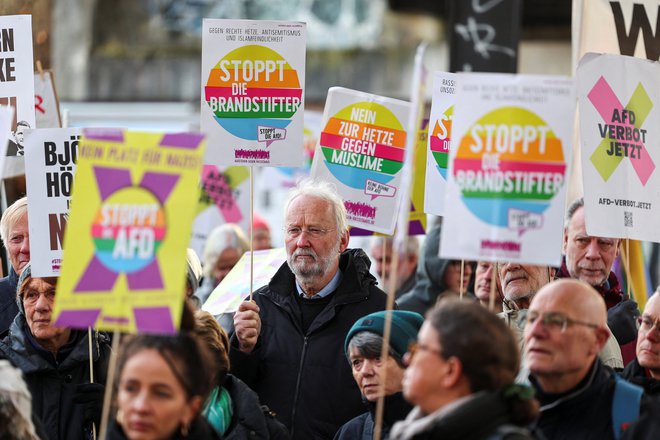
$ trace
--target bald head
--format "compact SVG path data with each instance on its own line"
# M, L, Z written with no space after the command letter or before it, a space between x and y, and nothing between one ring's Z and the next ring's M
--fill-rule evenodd
M603 299L590 285L574 279L563 279L545 285L535 296L530 305L524 332L525 344L525 359L532 375L536 377L545 392L559 393L566 392L583 380L593 365L597 356L609 337L609 332L606 325L607 317L606 307Z

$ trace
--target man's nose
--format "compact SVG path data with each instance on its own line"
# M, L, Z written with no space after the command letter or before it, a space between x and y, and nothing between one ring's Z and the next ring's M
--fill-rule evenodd
M299 247L309 247L310 243L308 237L308 232L304 230L302 230L296 241L296 245Z
M600 259L600 249L598 245L598 241L597 238L593 237L590 240L588 245L586 249L586 257L590 259Z
M26 235L21 244L20 252L25 254L29 254L30 251L30 247L29 236Z

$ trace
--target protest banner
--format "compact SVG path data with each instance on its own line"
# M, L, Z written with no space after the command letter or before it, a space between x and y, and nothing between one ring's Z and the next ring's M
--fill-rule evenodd
M627 56L607 54L587 54L582 58L577 71L577 89L580 117L580 132L582 155L582 170L584 181L585 216L586 226L590 235L620 238L629 238L660 242L660 231L657 226L660 215L660 179L657 169L660 162L660 129L655 122L660 118L660 63Z
M24 130L35 127L34 90L34 79L31 15L16 15L14 16L0 16L0 106L10 106L15 108L14 118L11 125L11 130L14 134L10 139L6 152L2 151L2 155L22 155ZM2 148L6 148L3 143Z
M62 126L59 108L59 102L55 88L52 72L48 71L42 71L34 74L35 94L35 100L36 128L58 128Z
M426 170L426 178L425 182L426 188L433 188L433 191L426 191L424 201L424 211L433 215L444 216L444 206L447 177L448 162L451 140L452 121L454 113L456 86L456 74L444 72L435 72L434 77L431 112L429 122Z
M441 240L440 254L443 258L521 262L532 264L558 266L561 260L561 250L567 170L572 132L572 116L575 110L573 80L564 77L493 74L458 74L458 90L452 129L446 205Z
M249 297L252 291L248 279L250 273L251 253L246 252L227 275L213 291L203 306L202 309L214 315L235 312L242 301ZM253 258L253 289L255 290L269 283L272 277L286 260L286 253L284 247L265 250L255 251Z
M202 71L201 128L207 135L208 147L204 163L218 165L302 166L306 28L304 23L294 22L204 19L202 38Z
M32 275L38 277L59 276L62 259L63 238L68 216L76 165L79 140L82 130L74 128L66 129L52 129L29 130L25 138L25 163L26 187L30 202L28 206L28 223L29 227Z
M69 233L65 234L63 263L53 315L54 324L60 326L131 332L174 333L179 326L185 294L186 252L197 201L191 194L196 194L205 145L202 135L190 133L165 134L136 132L111 129L86 129L79 145L76 177L68 226Z
M247 167L219 167L212 165L203 165L200 183L200 197L195 218L193 222L190 247L195 250L203 264L203 250L208 236L215 227L227 223L233 223L239 225L246 234L250 226L249 219L250 200L249 185L249 171Z
M410 103L338 87L334 87L329 90L324 113L323 127L313 162L311 176L334 183L345 204L348 224L360 228L391 235L394 230L401 198L399 188L405 150L406 134L405 127L410 109Z

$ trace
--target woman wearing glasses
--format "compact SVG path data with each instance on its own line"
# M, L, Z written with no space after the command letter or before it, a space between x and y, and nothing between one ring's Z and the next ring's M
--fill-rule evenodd
M441 301L437 307L429 313L419 333L416 344L411 347L405 359L408 364L403 381L404 397L416 406L404 420L395 424L390 433L391 439L455 439L465 440L514 438L519 439L532 439L536 437L524 427L536 418L538 407L529 388L513 384L518 370L519 356L516 340L504 322L478 303L449 298Z

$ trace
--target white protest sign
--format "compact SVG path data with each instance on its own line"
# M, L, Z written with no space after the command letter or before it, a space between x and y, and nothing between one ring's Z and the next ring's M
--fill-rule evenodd
M567 170L569 163L575 101L572 80L565 77L488 74L459 74L456 105L452 128L452 140L445 215L442 232L440 254L443 258L518 262L539 265L560 265Z
M203 19L202 46L201 130L207 134L208 144L204 163L220 165L301 166L303 159L303 123L305 67L306 27L303 22Z
M447 172L451 138L452 123L456 93L456 74L444 72L435 72L433 78L433 91L431 112L429 122L426 169L426 177L425 188L432 188L432 191L425 191L424 211L433 215L443 216L445 212L444 205L447 180Z
M329 89L325 108L321 134L313 160L311 176L334 183L346 206L348 225L391 235L394 231L401 199L400 185L406 144L406 127L410 106L407 102L337 87Z
M76 167L78 145L82 129L71 128L65 129L53 128L28 131L25 140L25 167L27 192L29 196L28 211L32 274L37 277L59 276L63 252L63 237L68 218L70 199Z
M22 154L23 131L35 127L34 88L34 74L31 19L31 15L17 15L15 16L0 16L0 106L10 106L15 108L15 112L11 130L16 132L11 138L6 154L11 155Z
M644 240L660 242L660 230L657 223L660 218L660 177L657 169L660 164L660 128L657 122L660 117L660 63L621 55L586 54L582 59L577 70L578 97L580 116L580 133L582 153L582 170L584 178L585 215L587 231L590 235Z
M61 128L61 121L58 101L52 74L49 70L34 74L35 92L35 100L36 128Z

